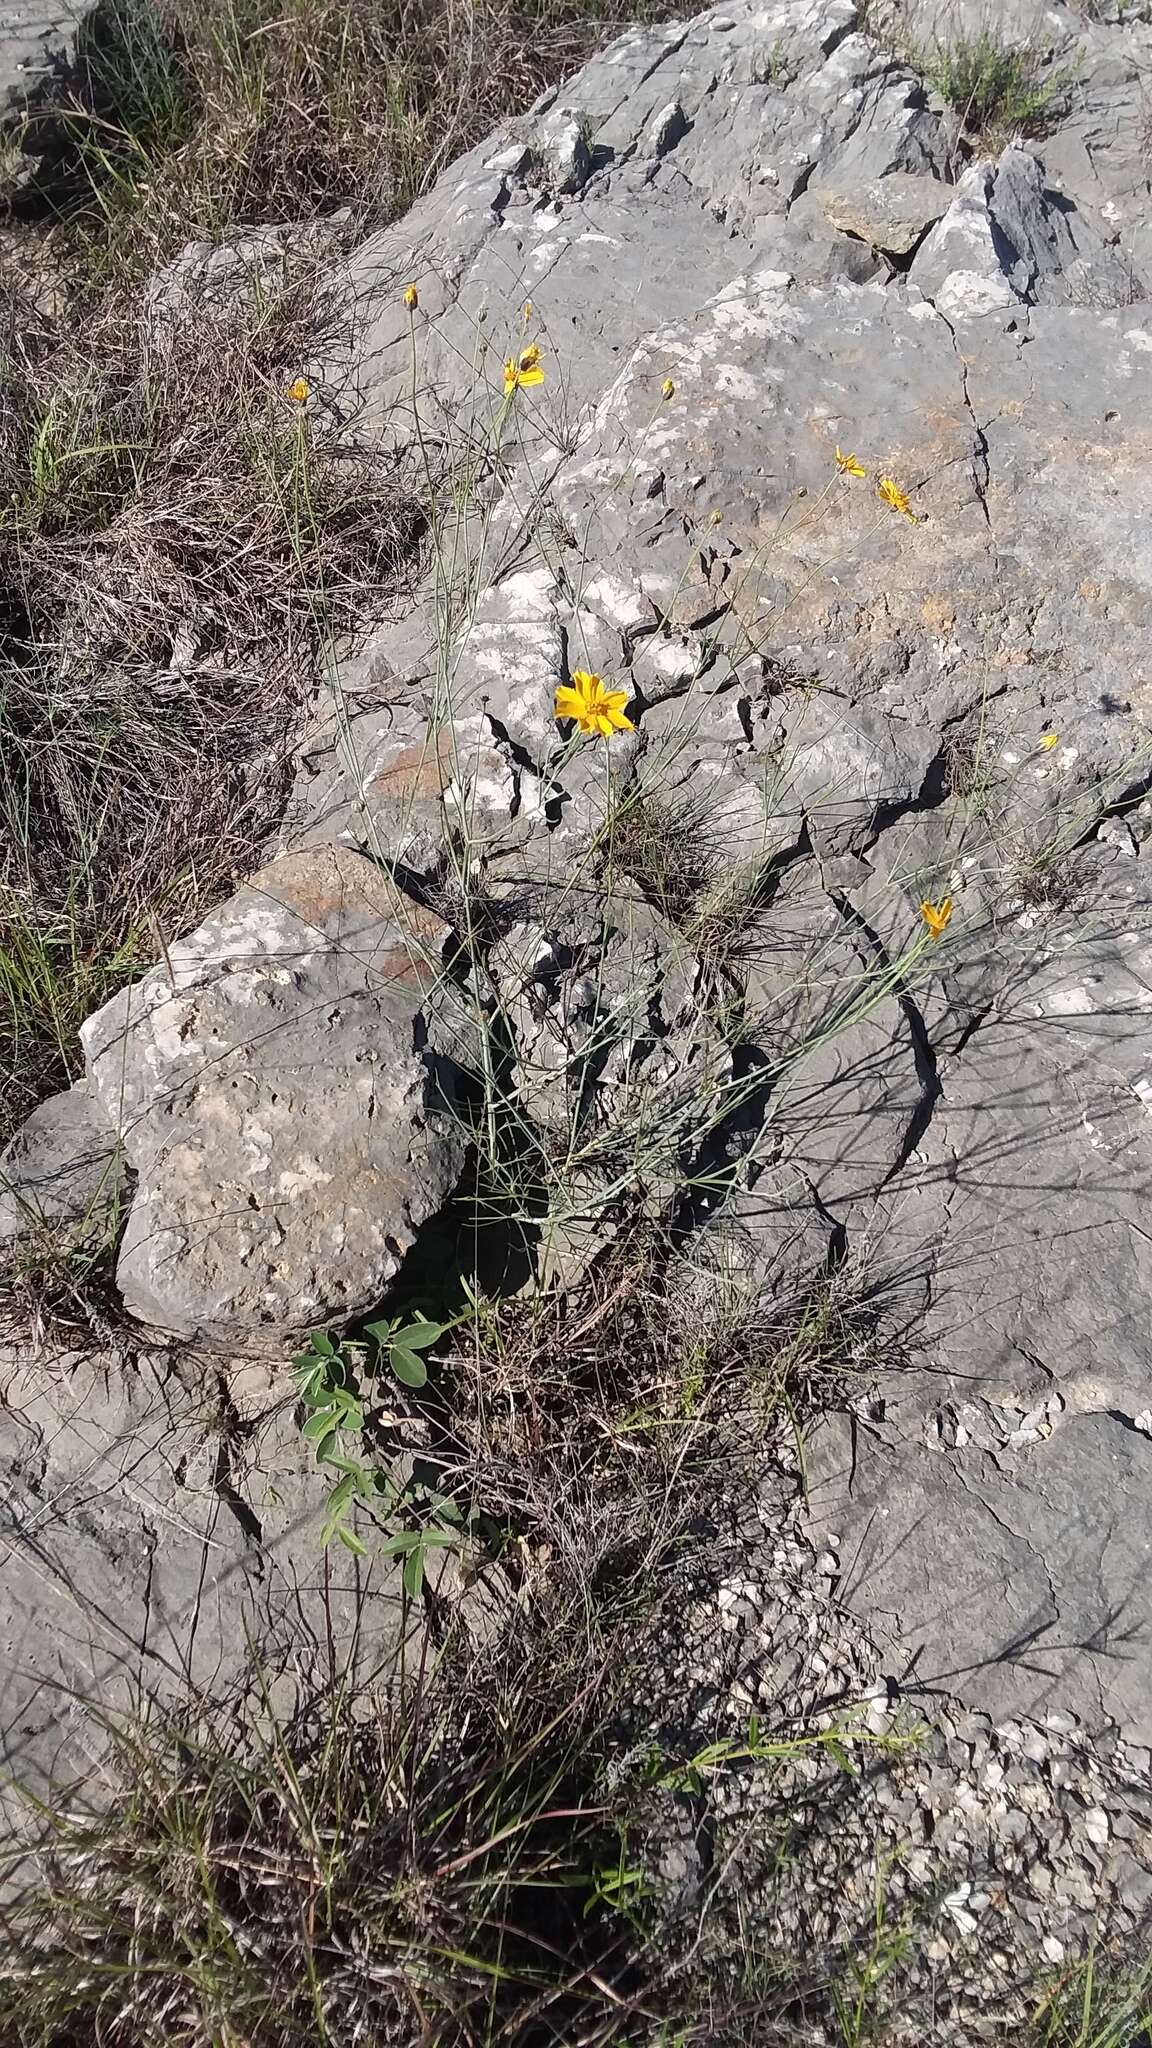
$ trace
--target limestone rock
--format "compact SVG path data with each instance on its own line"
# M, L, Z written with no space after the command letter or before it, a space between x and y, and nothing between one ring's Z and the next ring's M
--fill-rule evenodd
M45 1226L78 1225L95 1234L114 1225L124 1186L123 1151L117 1131L84 1082L45 1101L30 1116L0 1156L0 1248Z
M1146 295L1146 287L1130 262L1112 249L1091 222L1046 187L1043 166L1030 151L1016 145L1006 149L996 165L975 164L961 179L951 206L923 244L911 268L911 278L948 318L984 313L1019 303L1123 307Z
M808 188L833 228L853 235L890 255L903 256L911 252L926 232L947 211L953 199L953 189L938 178L896 172L862 185L838 187L821 184Z
M288 855L257 875L195 932L169 949L171 973L160 967L89 1020L83 1034L91 1084L139 1178L123 1241L117 1277L128 1308L148 1324L258 1351L321 1322L371 1308L395 1277L422 1223L438 1210L459 1174L465 1144L451 1112L452 1069L431 1050L424 1007L440 986L446 926L401 896L380 871L350 849L324 848Z
M0 120L9 112L19 114L41 91L45 83L57 76L73 48L78 22L85 12L59 0L16 0L5 8L0 35Z

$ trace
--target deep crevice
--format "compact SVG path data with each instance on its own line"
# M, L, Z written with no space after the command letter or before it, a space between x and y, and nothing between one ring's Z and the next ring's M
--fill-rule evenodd
M908 1165L930 1125L943 1092L936 1053L922 1012L907 989L896 986L893 993L908 1029L916 1076L920 1087L920 1098L909 1119L895 1160L879 1185L886 1188ZM830 899L843 921L858 937L871 962L891 973L892 961L879 935L843 891L829 891Z

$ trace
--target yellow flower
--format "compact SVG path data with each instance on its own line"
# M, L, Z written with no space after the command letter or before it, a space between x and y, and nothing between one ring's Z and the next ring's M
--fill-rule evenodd
M1060 734L1053 732L1042 735L1039 744L1044 751L1051 751L1060 743Z
M533 302L529 299L524 302L522 313L523 326L526 330L533 316Z
M890 507L917 524L920 516L913 510L908 496L891 478L883 477L878 480L877 489L882 500Z
M540 364L540 348L534 342L522 350L517 358L505 361L503 376L505 396L509 396L519 388L535 386L544 383L544 371Z
M406 288L403 294L403 304L409 312L415 311L419 303L417 285L411 282Z
M919 908L921 917L932 939L938 940L948 925L952 915L952 899L946 895L937 904L927 900L921 901Z
M555 709L557 718L573 718L582 733L609 738L616 731L630 731L634 729L632 721L625 715L623 707L628 700L628 690L607 690L599 674L573 670L571 687L562 686L556 690Z
M837 444L835 451L835 459L840 472L845 475L864 479L866 475L866 470L859 462L855 454L845 454Z
M675 383L669 376L663 381L662 388L662 398L669 401L675 394Z
M299 376L286 388L286 397L295 404L304 404L309 396L309 386L304 376Z

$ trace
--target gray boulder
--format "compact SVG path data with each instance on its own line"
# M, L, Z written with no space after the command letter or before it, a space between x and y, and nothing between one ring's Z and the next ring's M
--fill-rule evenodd
M423 1222L438 1211L460 1173L465 1143L451 1109L452 1065L432 1051L423 1009L441 986L446 925L408 900L370 863L346 848L323 848L286 856L258 874L195 932L169 949L169 961L91 1017L82 1032L91 1088L116 1127L139 1179L123 1237L117 1277L128 1309L147 1324L248 1349L275 1347L311 1325L369 1310L396 1276Z
M388 628L343 672L351 718L316 723L284 843L330 835L383 858L470 876L511 919L486 956L526 1124L567 1161L568 1212L543 1202L540 1228L571 1272L603 1236L612 1177L571 1171L582 1140L591 1156L635 1082L664 1102L705 1074L695 1113L670 1119L671 1159L646 1192L692 1239L701 1271L733 1240L741 1282L776 1306L844 1288L845 1372L862 1375L884 1328L930 1361L878 1397L892 1428L854 1431L850 1480L830 1501L821 1536L874 1533L851 1598L864 1621L883 1616L894 1666L1014 1712L1046 1710L1056 1697L1143 1731L1140 1672L1115 1672L1119 1606L1143 1627L1136 1552L1096 1542L1091 1498L1113 1471L1132 1527L1152 1504L1139 1420L1152 1403L1142 1340L1152 1049L1143 994L1152 912L1143 836L1129 820L1150 774L1144 719L1152 597L1143 448L1152 428L1148 286L1096 188L1055 176L1061 133L953 176L952 129L907 68L878 50L834 4L733 11L622 40L563 89L589 150L577 197L528 176L550 107L465 158L410 216L350 259L348 282L415 275L423 431L462 414L490 431L500 364L532 322L547 376L507 429L504 474L474 531L472 596L446 649L430 602ZM356 374L370 409L397 439L412 431L408 319L383 298ZM579 745L556 726L555 693L579 667L624 690L634 733ZM622 849L649 922L615 934L592 978L575 927L604 911ZM633 806L680 843L697 895L676 905L619 824ZM930 1419L970 1401L1002 1416L974 1480L956 1432ZM911 1505L885 1548L880 1511L902 1486ZM945 938L930 940L918 906L950 899ZM1009 1442L1050 1394L1043 1427Z
M118 1133L84 1082L45 1101L30 1116L0 1156L0 1247L60 1226L78 1226L93 1237L116 1227L124 1189L124 1155Z
M962 175L951 206L919 250L909 274L915 282L949 318L1007 308L1018 302L1119 308L1149 295L1131 261L1110 246L1098 228L1046 184L1043 164L1026 148L1011 145L995 164L978 164Z

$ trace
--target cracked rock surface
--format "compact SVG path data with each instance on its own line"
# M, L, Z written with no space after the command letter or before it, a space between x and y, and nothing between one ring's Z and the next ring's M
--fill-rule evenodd
M407 861L418 824L423 864L443 856L465 790L483 787L476 857L497 894L510 864L543 901L624 796L664 805L730 874L770 875L739 971L740 1037L771 1074L763 1125L727 1202L750 1269L775 1289L820 1258L867 1260L917 1334L917 1362L883 1383L880 1422L830 1419L816 1437L812 1515L860 1553L842 1597L903 1658L996 1715L1053 1705L1147 1736L1150 1541L1152 1443L1135 1423L1152 1401L1144 1334L1152 1057L1143 812L1152 707L1152 558L1146 512L1152 425L1152 325L1145 232L1148 193L1127 152L1144 31L1066 17L1062 47L1084 51L1086 90L1052 135L965 166L947 110L835 0L790 0L624 37L526 118L455 165L411 215L351 259L348 283L417 276L421 302L413 333L394 293L368 321L359 387L387 432L404 435L412 340L428 385L419 402L430 433L453 411L488 418L528 300L535 335L563 376L563 400L520 408L481 551L477 595L446 674L427 618L388 628L345 677L355 743L342 753L321 720L299 778L285 843L327 835ZM636 732L601 765L557 735L552 696L578 666L628 689ZM417 746L420 720L453 757L438 821L421 784L402 822L380 799L380 761ZM948 1419L979 1403L1019 1421L1046 1400L1044 1427L1022 1446L960 1444ZM947 938L915 985L894 968L915 936L920 898L954 904ZM1114 78L1107 146L1081 146L1105 74ZM587 146L549 178L548 147L568 119ZM908 495L908 517L878 498L882 476ZM836 448L856 454L869 478L837 475ZM534 1088L545 1118L556 1080L541 1070ZM491 815L503 800L514 831L502 844Z
M375 1303L460 1176L465 1148L445 1095L469 1066L468 1039L441 1013L455 878L481 894L494 931L456 972L507 1033L507 1092L544 1158L577 1135L583 1207L553 1234L574 1276L612 1229L622 1173L600 1144L634 1088L665 1088L679 1115L694 1072L703 1104L635 1178L651 1211L732 1242L749 1285L786 1296L837 1274L867 1278L868 1378L813 1431L793 1540L834 1559L826 1580L847 1648L844 1683L928 1696L980 1732L964 1768L1048 1768L1026 1732L1064 1714L1082 1742L1124 1742L1123 1783L1147 1787L1152 1667L1152 1388L1147 1337L1152 1156L1152 525L1152 226L1136 121L1152 30L1052 11L1084 81L1050 135L966 164L951 123L914 71L863 30L851 0L768 0L625 36L527 115L450 167L404 221L367 241L334 280L361 309L356 347L308 366L320 402L354 397L390 442L492 432L505 363L530 331L546 362L545 388L508 410L467 539L467 600L439 633L432 591L344 663L302 746L279 859L84 1031L90 1085L137 1178L118 1270L126 1302L148 1322L250 1350ZM604 748L571 745L554 718L555 691L582 668L625 690L635 731ZM625 808L661 818L695 872L692 916L644 855L619 882L602 853ZM985 1880L974 1864L949 1924L961 1929ZM918 905L949 900L952 919L935 945ZM589 969L611 903L606 969ZM1113 1809L1093 1779L1086 1810Z

